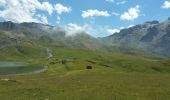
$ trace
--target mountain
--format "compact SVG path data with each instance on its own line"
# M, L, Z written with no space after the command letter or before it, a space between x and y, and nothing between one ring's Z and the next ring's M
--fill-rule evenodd
M142 24L136 25L136 26L121 30L119 33L116 33L107 37L102 38L103 41L108 43L112 45L113 46L117 46L128 47L137 49L142 50L149 52L153 52L161 54L161 55L170 56L170 22L170 18L168 18L168 19L162 22L159 22L155 20L153 21L149 21Z
M44 24L38 23L16 23L9 21L7 22L0 22L0 48L7 47L12 45L25 44L44 45L52 45L61 47L80 48L84 48L93 50L102 49L103 49L103 46L105 46L102 41L89 35L85 32L81 32L75 33L77 35L71 36L67 36L67 30L64 29L60 27L56 27Z
M137 55L135 54L143 55L147 54L148 55L147 53L154 53L163 55L170 56L170 44L169 46L170 40L170 17L169 19L161 23L155 20L156 21L150 21L143 23L145 24L140 24L130 28L124 29L119 32L107 37L101 38L95 38L89 35L85 32L80 32L74 33L77 35L72 36L68 36L68 30L66 30L58 26L54 27L49 25L38 23L15 23L10 21L6 22L0 22L0 49L3 48L12 46L23 45L45 46L65 47L72 48L80 48L92 50L98 50L103 51L101 50L112 52L119 52L131 55Z

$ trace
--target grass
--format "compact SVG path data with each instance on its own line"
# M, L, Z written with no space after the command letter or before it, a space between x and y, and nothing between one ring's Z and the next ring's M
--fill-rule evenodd
M31 59L29 58L34 59L41 59L47 56L46 50L47 49L41 46L33 45L25 45L27 44L23 45L12 46L0 49L0 59L5 60L3 59L8 60L14 60L14 61L18 59L20 60L23 59L23 60L26 59Z
M24 56L28 55L25 59L22 55L16 55L17 61L26 62L31 64L44 65L49 67L47 71L42 73L17 76L0 76L0 79L10 79L16 81L8 81L0 80L0 98L4 100L67 100L169 100L170 96L170 59L165 59L159 60L147 58L139 55L135 56L122 54L117 52L113 53L95 51L91 51L83 49L57 48L53 47L49 47L53 52L53 58L47 60L44 53L44 60L42 55L32 56L25 54ZM13 60L15 55L7 55L6 57L0 57L0 59ZM88 71L85 67L89 65L93 67L93 69ZM44 52L43 48L42 50L38 49L39 53ZM26 50L30 52L35 49ZM13 59L9 59L12 56Z

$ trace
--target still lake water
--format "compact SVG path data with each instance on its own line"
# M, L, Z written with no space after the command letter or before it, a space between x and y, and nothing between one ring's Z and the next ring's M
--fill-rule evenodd
M15 75L26 74L30 73L29 74L35 73L39 73L43 72L47 70L47 67L45 67L41 65L33 65L26 63L21 62L9 61L0 61L0 75Z
M26 64L26 63L17 62L11 61L0 61L0 67L19 67L27 65Z

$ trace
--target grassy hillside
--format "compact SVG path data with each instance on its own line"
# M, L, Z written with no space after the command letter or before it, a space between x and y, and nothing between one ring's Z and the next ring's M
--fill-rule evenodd
M13 46L9 46L8 48L8 46L4 48L1 48L0 51L0 59L5 60L11 60L9 59L13 60L22 59L20 58L25 59L33 59L37 58L38 59L45 58L47 55L46 50L47 49L41 46L35 45L15 45Z
M52 50L53 57L47 60L46 58L47 54L45 53L46 48L29 47L25 46L21 46L23 48L24 55L16 53L15 49L11 55L7 53L0 57L0 59L12 60L13 56L15 55L18 61L24 61L33 64L43 65L48 66L48 70L42 73L18 76L0 76L0 98L4 100L53 100L115 100L169 100L170 96L170 61L169 59L153 59L138 55L127 55L120 53L112 53L95 51L91 51L84 49L75 49L55 47L48 47ZM87 66L92 66L92 69L86 69ZM39 55L33 55L34 53ZM8 78L10 80L4 80Z

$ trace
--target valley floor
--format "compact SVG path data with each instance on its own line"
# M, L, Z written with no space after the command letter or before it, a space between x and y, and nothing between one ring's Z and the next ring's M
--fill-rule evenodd
M169 100L170 96L170 74L152 74L130 73L121 73L113 72L106 70L94 70L90 71L86 70L82 70L84 71L78 71L70 72L64 75L50 74L43 74L27 76L7 77L0 78L2 79L7 78L16 81L7 81L1 80L0 83L0 98L4 100Z
M122 54L92 51L81 49L55 48L51 48L53 55L53 57L47 60L45 55L45 59L40 57L32 59L20 56L16 57L0 57L0 59L11 60L15 59L19 61L24 61L28 63L44 65L48 66L48 70L42 73L37 74L6 76L0 76L0 99L5 100L169 100L170 96L170 67L169 60L147 60L151 58L147 58L136 56L131 56ZM92 69L87 69L87 66L92 66ZM46 53L46 47L44 51Z

